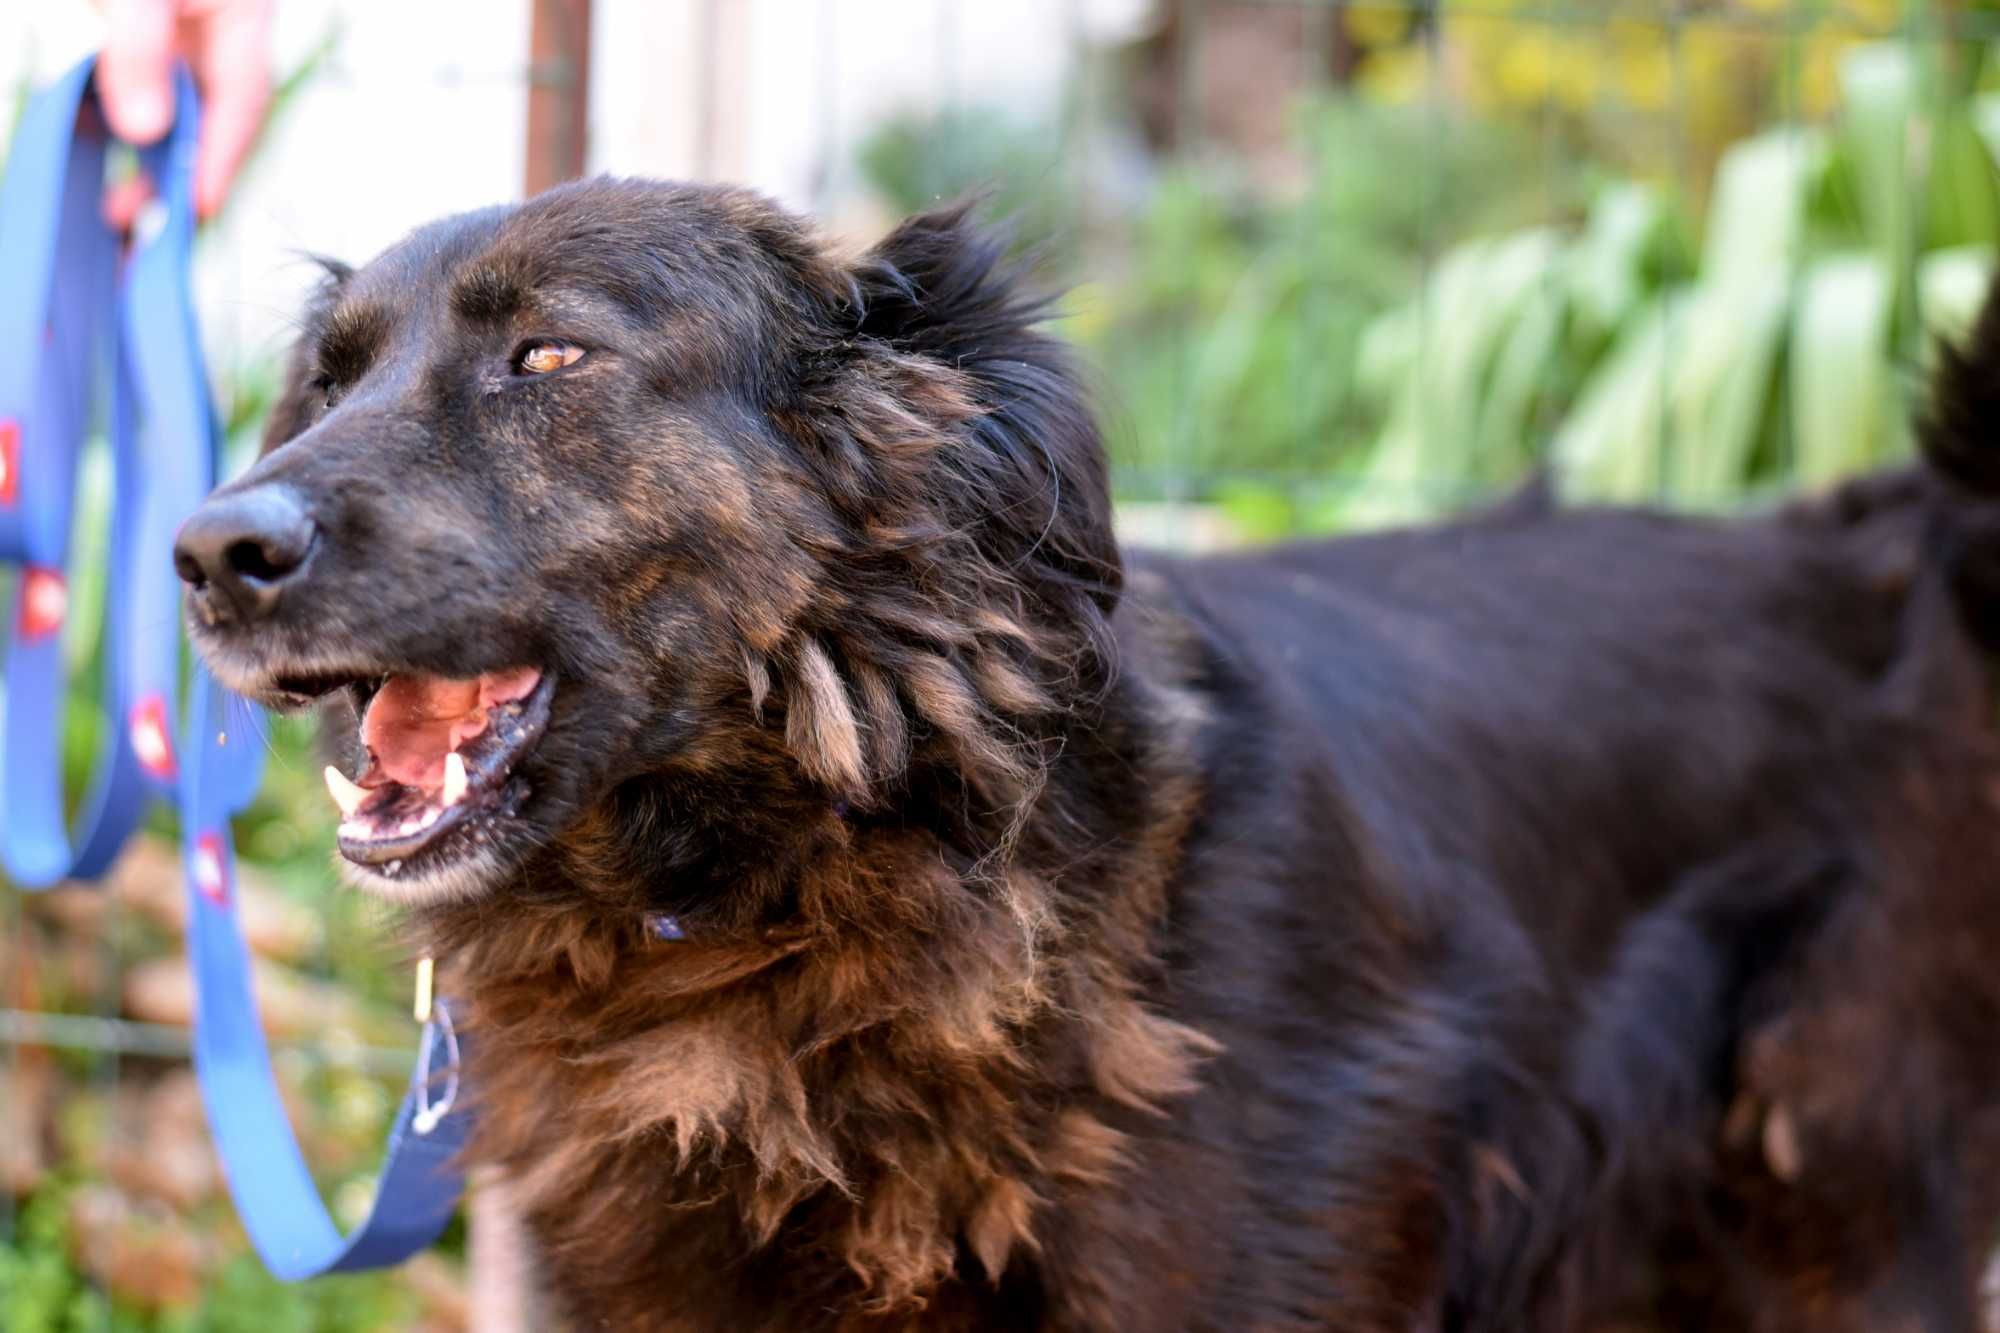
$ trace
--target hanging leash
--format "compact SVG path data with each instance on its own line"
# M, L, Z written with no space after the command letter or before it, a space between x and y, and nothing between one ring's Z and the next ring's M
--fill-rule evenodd
M458 1090L462 1045L444 1000L431 1000L428 959L419 973L421 1044L410 1087L392 1128L374 1205L359 1229L344 1238L325 1209L281 1103L258 1016L238 910L229 817L254 797L262 768L258 714L194 665L182 690L179 586L170 555L176 528L215 484L218 443L192 300L193 164L199 110L190 76L177 72L175 125L163 141L138 153L161 194L126 255L100 214L108 131L92 90L92 58L27 103L0 184L0 344L25 354L0 358L0 561L17 567L0 754L0 865L26 889L103 875L153 799L172 800L179 809L196 1005L193 1058L216 1148L241 1219L268 1269L284 1280L394 1265L433 1242L454 1213L463 1182L454 1162L470 1127ZM69 618L70 558L81 459L96 402L106 397L114 473L102 636L104 733L74 835L63 805L64 626Z

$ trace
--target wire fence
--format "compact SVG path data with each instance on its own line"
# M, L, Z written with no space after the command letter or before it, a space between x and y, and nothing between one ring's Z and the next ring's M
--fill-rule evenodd
M1048 0L1019 6L729 3L555 5L518 5L523 31L490 58L381 47L382 21L347 11L250 188L272 196L248 221L225 220L206 257L221 384L241 449L274 387L276 338L301 277L271 280L279 244L339 252L411 204L347 149L355 126L393 127L415 199L476 191L425 213L478 204L585 163L622 173L746 177L854 232L969 187L987 186L1073 288L1061 311L1100 386L1128 537L1196 548L1429 516L1551 472L1578 495L1725 507L1901 455L1930 339L1970 317L2000 235L2000 105L1985 61L2000 19L1985 3L1754 0L1657 3ZM24 1202L65 1190L68 1253L96 1295L74 1327L224 1327L218 1272L242 1250L225 1220L196 1260L197 1290L140 1284L74 1201L99 1186L144 1223L193 1207L227 1218L214 1182L185 1196L151 1187L114 1140L145 1150L147 1102L187 1061L172 857L131 868L107 895L0 896L0 1244L26 1254ZM394 1021L400 972L382 919L337 889L304 730L277 728L278 763L242 842L269 882L266 954L284 1071L300 1098L338 1210L365 1205L373 1147L416 1034ZM692 77L644 79L653 51ZM302 1327L367 1327L320 1307ZM465 1309L434 1300L423 1317L448 1327Z

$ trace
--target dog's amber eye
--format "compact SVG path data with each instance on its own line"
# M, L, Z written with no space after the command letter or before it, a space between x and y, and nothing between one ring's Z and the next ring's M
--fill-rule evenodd
M583 356L583 349L567 343L556 341L542 341L529 344L517 355L516 364L521 373L535 375L546 374L575 363Z

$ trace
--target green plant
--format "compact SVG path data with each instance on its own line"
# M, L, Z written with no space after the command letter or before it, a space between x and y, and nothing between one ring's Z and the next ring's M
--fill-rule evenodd
M983 192L990 211L1013 219L1022 237L1038 245L1071 241L1079 220L1072 192L1064 187L1062 139L1043 126L1017 123L993 109L977 106L950 110L934 116L895 116L862 142L856 164L870 185L904 212L912 212Z
M1583 197L1581 175L1545 158L1545 147L1518 127L1468 120L1422 107L1378 107L1346 97L1324 97L1299 107L1296 128L1305 152L1302 189L1276 196L1252 190L1224 163L1166 163L1146 186L1135 212L1107 227L1092 226L1049 163L1056 136L973 113L892 122L861 151L864 174L892 208L904 212L982 187L992 189L992 212L1014 216L1019 231L1036 243L1055 237L1056 274L1074 284L1061 306L1064 330L1082 346L1101 384L1121 496L1133 498L1228 491L1275 523L1292 489L1256 479L1322 473L1380 421L1358 382L1360 340L1370 321L1419 281L1427 251L1464 235L1507 226Z
M54 1333L72 1327L96 1327L99 1311L87 1286L70 1267L65 1250L61 1191L51 1188L38 1193L19 1211L11 1241L0 1241L0 1328L23 1333Z
M1326 526L1416 517L1432 508L1406 488L1411 477L1448 478L1488 487L1520 474L1545 443L1568 486L1584 495L1625 499L1662 496L1697 505L1717 505L1782 481L1823 482L1908 449L1907 372L1923 359L1929 334L1962 326L1976 304L1989 269L1999 177L1993 153L2000 101L1960 94L1917 47L1881 43L1849 49L1841 65L1842 113L1830 127L1782 126L1736 144L1721 157L1696 266L1688 271L1651 262L1672 226L1668 201L1654 188L1630 184L1606 191L1587 224L1573 231L1534 231L1474 242L1449 253L1414 302L1383 317L1366 335L1377 387L1389 415L1351 492L1317 517Z

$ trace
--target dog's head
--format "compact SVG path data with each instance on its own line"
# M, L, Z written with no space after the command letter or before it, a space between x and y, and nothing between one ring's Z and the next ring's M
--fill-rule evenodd
M630 838L687 853L729 818L767 811L868 810L921 798L979 816L1026 800L1062 715L1107 679L1109 613L1120 583L1100 444L1060 344L1033 329L1041 307L1017 287L998 244L955 208L911 219L859 259L837 258L800 222L754 195L722 189L599 180L426 227L362 269L333 268L306 318L260 461L191 516L176 547L197 647L228 685L278 707L347 700L360 718L353 776L328 774L343 813L340 850L364 885L414 901L484 892L566 837Z

